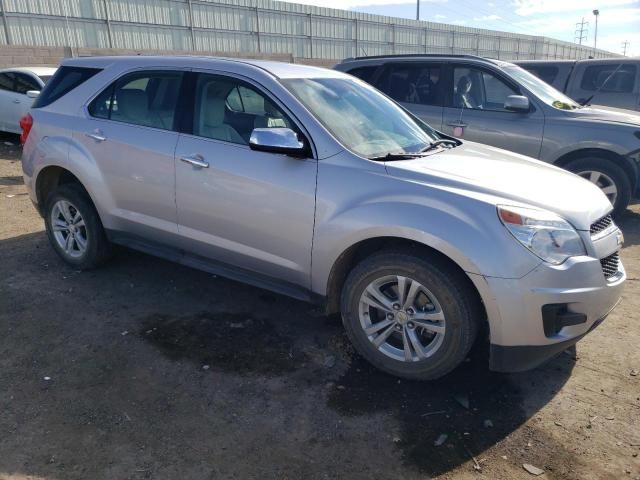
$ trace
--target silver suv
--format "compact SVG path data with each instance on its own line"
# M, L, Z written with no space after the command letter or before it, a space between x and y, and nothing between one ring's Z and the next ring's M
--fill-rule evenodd
M416 55L368 57L346 60L334 68L350 73L374 85L437 130L453 136L505 149L554 164L573 172L591 181L601 188L615 207L615 214L622 212L636 194L639 186L640 144L640 114L629 111L603 107L582 106L527 71L511 63L471 56Z
M25 143L22 162L26 187L44 219L50 243L63 260L78 270L96 267L108 259L112 242L325 306L327 312L340 312L348 335L358 351L378 368L405 378L432 379L446 374L464 360L480 331L489 333L491 369L513 372L530 368L568 347L597 326L618 303L626 276L618 255L623 236L611 219L611 204L595 185L564 170L492 147L461 141L436 132L366 83L337 71L281 63L188 57L103 57L66 60L22 122Z

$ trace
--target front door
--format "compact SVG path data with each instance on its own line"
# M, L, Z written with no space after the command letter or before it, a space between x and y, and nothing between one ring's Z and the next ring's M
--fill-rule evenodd
M179 134L174 128L174 118L184 72L165 70L153 70L126 74L99 94L88 106L88 119L80 119L74 129L74 138L90 153L101 173L104 184L99 187L107 190L106 195L112 202L102 202L102 206L116 223L115 228L163 243L169 243L176 239L177 227L175 199L175 183L174 156Z
M234 77L199 73L194 80L195 106L189 134L181 134L176 151L176 197L179 231L185 250L226 265L280 279L299 286L309 288L316 187L317 162L314 158L299 159L284 155L251 150L248 145L253 128L287 127L298 130L285 109L256 85Z
M468 65L453 65L453 74L449 85L448 106L444 109L443 122L444 133L460 138L501 148L538 159L542 142L544 125L544 114L532 104L531 111L524 113L508 111L503 107L508 95L522 95L518 87L495 72L485 68Z

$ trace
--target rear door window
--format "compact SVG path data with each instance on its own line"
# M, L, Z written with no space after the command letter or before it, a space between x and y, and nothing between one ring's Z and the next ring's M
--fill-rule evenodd
M169 130L174 130L176 109L183 76L183 72L167 71L147 71L126 75L109 86L92 101L88 108L89 114L95 117L143 126Z
M0 90L11 91L15 90L14 89L14 79L12 75L8 73L0 73Z
M378 66L365 66L363 67L359 67L348 71L347 73L356 77L368 83L372 83L373 77L377 70L378 70Z
M637 69L635 65L606 64L608 65L597 65L589 66L585 69L581 84L581 89L587 91L594 91L598 90L602 92L617 93L632 93L635 82L637 73Z
M425 105L441 106L443 97L441 89L443 83L442 66L438 64L405 63L387 65L384 71L376 83L376 87L398 102Z
M40 91L41 87L32 76L22 73L15 72L15 91L21 94L25 94L29 91Z
M52 79L46 85L33 104L32 108L38 108L46 106L52 103L68 93L101 71L100 69L92 68L63 66L58 69Z

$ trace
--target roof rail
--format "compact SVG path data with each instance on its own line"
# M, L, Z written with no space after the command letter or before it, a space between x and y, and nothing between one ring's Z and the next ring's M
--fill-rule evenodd
M403 54L381 55L363 56L346 58L342 62L357 60L375 59L394 58L422 58L426 57L435 58L466 58L480 60L493 61L484 57L474 55L460 54L435 54L425 53L423 54Z

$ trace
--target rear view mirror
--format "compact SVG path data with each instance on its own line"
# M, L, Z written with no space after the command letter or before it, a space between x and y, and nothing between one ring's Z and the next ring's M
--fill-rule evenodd
M511 95L507 97L504 106L505 110L516 112L530 112L530 104L529 100L526 96L516 95Z
M35 98L39 96L40 92L41 91L35 90L30 90L26 92L27 97L31 98Z
M288 128L279 127L277 128L255 128L251 133L249 145L252 150L284 154L294 156L306 156L308 152L307 147L304 142L299 139L297 133Z

